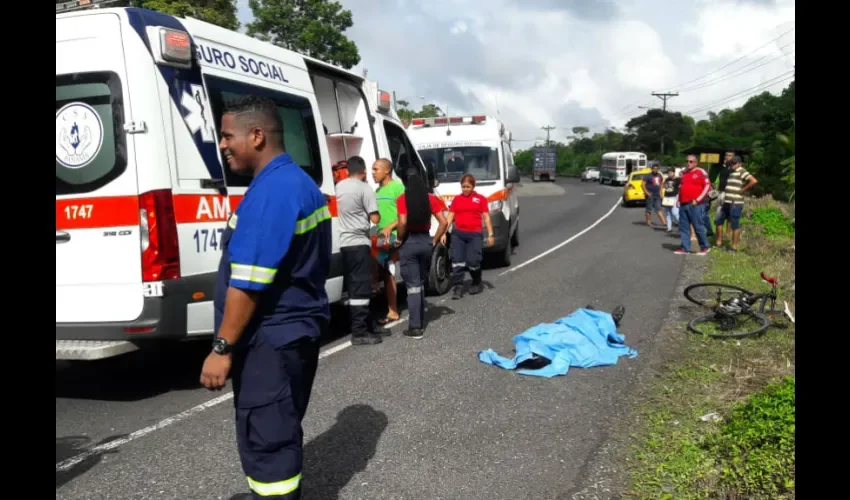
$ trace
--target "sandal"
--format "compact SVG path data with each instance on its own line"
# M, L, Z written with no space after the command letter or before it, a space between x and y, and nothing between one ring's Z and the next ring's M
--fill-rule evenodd
M391 322L397 321L400 319L400 315L398 318L392 318L388 316L385 316L385 317L375 322L382 326L387 324Z

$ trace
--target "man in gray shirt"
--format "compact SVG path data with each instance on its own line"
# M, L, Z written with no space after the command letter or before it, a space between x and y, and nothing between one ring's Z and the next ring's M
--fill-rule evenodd
M336 184L336 192L340 230L340 241L351 320L351 341L353 345L374 345L382 342L382 336L389 335L390 331L376 324L370 309L371 287L371 244L370 231L371 223L378 224L380 217L375 193L366 181L366 163L360 156L353 156L348 161L349 177Z

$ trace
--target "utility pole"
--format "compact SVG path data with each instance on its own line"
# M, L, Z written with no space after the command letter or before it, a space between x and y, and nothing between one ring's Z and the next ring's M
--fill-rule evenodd
M550 143L550 131L555 129L557 127L551 126L543 126L545 127L541 127L541 129L546 131L546 147L548 147Z
M667 99L671 97L675 97L679 95L678 92L672 93L659 93L653 92L652 95L657 97L661 99L663 102L663 106L662 110L666 112Z
M667 100L671 97L675 97L679 95L678 92L661 93L653 92L652 95L662 100L663 104L662 110L666 113ZM665 140L664 131L662 131L661 139L660 156L663 157L664 153L665 145L664 138Z

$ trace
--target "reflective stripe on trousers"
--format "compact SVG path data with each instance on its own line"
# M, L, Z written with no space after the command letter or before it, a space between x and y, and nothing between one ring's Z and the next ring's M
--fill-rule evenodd
M452 282L453 286L463 285L464 272L468 269L474 285L481 282L481 269L480 267L483 255L483 235L479 232L471 232L454 230L451 235Z
M424 327L424 313L425 301L424 296L427 284L429 267L433 246L431 236L427 233L411 233L399 250L401 273L406 286L410 328L416 329Z
M238 344L233 355L233 381L236 435L240 461L254 499L276 499L295 500L300 498L300 483L303 464L303 432L301 423L307 409L318 362L319 344L318 339L304 339L282 347L272 344L262 328L243 344Z
M348 294L352 336L363 336L373 329L370 311L371 283L371 248L367 244L348 247L341 247L343 262L346 290Z

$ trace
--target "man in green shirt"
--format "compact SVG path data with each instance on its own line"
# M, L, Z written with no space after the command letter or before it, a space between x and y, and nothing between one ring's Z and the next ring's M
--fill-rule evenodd
M402 182L393 178L392 164L390 160L382 158L375 161L372 168L373 179L379 186L376 191L376 196L380 217L380 221L377 226L379 245L382 239L385 244L393 244L397 235L396 230L398 223L398 216L396 202L399 196L404 193L405 188ZM378 323L382 325L399 319L397 304L397 289L394 274L395 264L392 260L391 251L381 251L378 255L379 268L384 279L388 309L387 317Z

